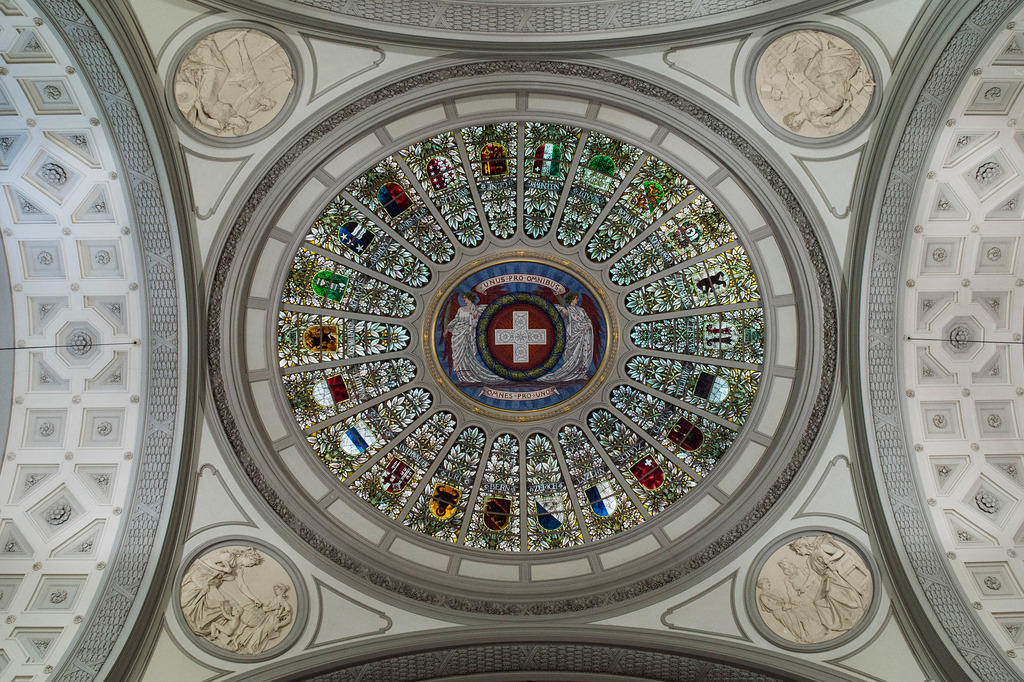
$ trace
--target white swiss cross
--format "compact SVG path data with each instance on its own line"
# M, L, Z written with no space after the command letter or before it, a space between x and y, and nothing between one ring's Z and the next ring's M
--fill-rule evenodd
M546 343L546 329L530 329L529 324L529 311L512 311L513 328L499 329L495 330L495 345L513 345L513 362L524 363L529 361L529 346L534 345L542 345Z

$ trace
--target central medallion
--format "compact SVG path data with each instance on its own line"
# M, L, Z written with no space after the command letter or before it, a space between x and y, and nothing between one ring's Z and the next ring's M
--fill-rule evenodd
M498 376L515 381L538 379L547 374L557 365L565 349L565 333L566 323L556 305L535 293L517 292L504 295L487 305L479 317L476 329L476 349L484 366Z
M456 280L436 312L433 331L434 349L439 366L458 393L476 402L506 412L530 412L555 406L579 394L597 374L607 351L608 323L601 303L588 284L566 270L538 260L505 260L476 270Z

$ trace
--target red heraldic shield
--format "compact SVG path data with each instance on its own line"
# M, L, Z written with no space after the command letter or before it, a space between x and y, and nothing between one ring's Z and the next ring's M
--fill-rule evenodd
M335 403L339 403L343 402L349 398L349 392L342 376L338 375L327 378L327 384Z
M385 209L389 216L396 217L407 209L412 205L410 199L403 188L395 182L389 182L379 188L378 193L378 201Z
M665 481L665 475L660 465L651 457L647 456L634 463L629 469L632 474L645 489L651 490L655 490L661 487Z
M704 435L701 429L690 422L684 417L680 417L674 426L668 431L667 436L670 441L688 451L696 451L702 444L704 439Z
M381 478L384 487L386 491L393 494L401 492L408 484L413 474L412 468L403 461L396 458L389 461Z

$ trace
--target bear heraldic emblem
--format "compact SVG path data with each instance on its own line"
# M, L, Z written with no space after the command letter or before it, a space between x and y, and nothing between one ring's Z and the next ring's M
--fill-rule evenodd
M493 264L478 270L457 281L439 306L434 324L434 349L438 363L454 388L473 401L507 412L530 412L558 405L579 393L597 375L609 346L607 321L599 300L581 279L560 268L539 261L517 260Z
M461 491L453 486L446 484L440 484L435 487L429 506L431 514L438 519L443 520L449 519L456 513L458 500L461 498Z
M501 497L492 497L487 499L484 506L484 523L489 530L496 531L503 530L510 522L512 503L510 499Z

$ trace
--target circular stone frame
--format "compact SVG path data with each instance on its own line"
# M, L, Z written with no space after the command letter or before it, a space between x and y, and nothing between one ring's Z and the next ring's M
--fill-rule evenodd
M296 566L283 553L259 540L250 536L233 536L212 541L198 546L184 556L174 576L174 590L175 600L172 604L177 623L195 645L205 652L222 659L245 663L252 663L264 661L274 658L291 648L300 637L305 629L309 613L309 593L301 574ZM292 628L282 640L269 649L259 654L250 655L238 654L219 647L193 633L182 612L180 605L181 582L185 572L198 557L218 548L239 545L251 547L267 554L283 567L291 580L295 591L296 605Z
M882 99L879 66L872 53L863 41L842 28L828 24L812 22L806 22L782 27L766 34L756 44L749 57L746 69L745 84L747 97L752 111L764 127L783 140L803 147L816 147L837 146L856 138L873 121L880 108ZM772 118L762 105L756 84L757 71L761 58L768 47L779 38L792 33L809 30L828 33L844 40L857 51L875 83L875 87L867 108L861 118L848 129L835 135L818 138L799 135L787 129Z
M751 563L744 585L743 597L748 616L758 633L780 648L796 652L819 652L837 648L855 639L873 622L881 600L881 586L879 582L880 573L872 555L862 543L843 533L830 528L814 527L807 526L796 529L774 539L762 548ZM855 549L864 561L870 573L872 584L872 592L871 599L858 622L849 630L838 636L817 644L801 644L785 639L769 627L762 619L756 598L756 584L762 569L767 561L778 549L801 536L828 534Z
M587 610L611 611L658 598L656 592L682 580L696 580L710 562L737 543L772 509L809 455L819 449L818 431L837 414L837 322L834 254L825 250L804 208L811 200L797 195L759 149L714 113L664 86L594 65L553 61L515 60L460 64L412 74L343 106L266 164L263 176L255 178L228 215L233 227L226 233L211 277L209 359L212 395L228 442L244 472L285 524L305 542L299 545L329 568L332 563L384 599L399 597L407 607L446 611L446 617L539 615L570 617ZM250 232L267 233L283 211L290 211L289 230L305 225L337 191L335 184L305 195L301 207L288 207L303 178L375 127L407 117L434 101L524 88L538 93L566 95L603 104L645 116L720 158L729 181L761 222L748 224L740 236L754 241L749 232L766 221L779 227L757 230L758 239L772 239L787 254L785 274L796 304L790 347L813 343L797 362L795 379L785 380L788 417L777 429L778 437L749 464L729 503L717 516L718 522L697 527L683 540L641 559L602 566L570 581L525 578L536 565L549 566L582 550L555 550L542 558L525 554L503 556L464 548L450 551L463 559L488 559L514 566L520 581L434 572L388 548L396 533L383 530L368 541L372 515L332 494L323 499L354 520L339 533L337 516L306 496L276 451L288 447L291 454L293 437L269 436L256 417L251 384L264 386L274 373L249 376L243 367L251 354L222 339L240 339L250 296L242 292L263 252ZM513 120L544 119L601 129L653 151L668 149L621 126L607 125L589 116L513 113ZM620 549L694 508L695 495L658 520L603 541L605 550ZM452 123L442 121L401 135L386 147L405 143ZM350 156L347 166L354 175L379 156ZM401 532L404 545L434 549L438 541L417 538ZM283 237L273 237L297 249L305 232ZM308 470L320 482L336 485L326 470ZM250 334L272 326L264 303L262 326L250 327ZM457 125L477 123L484 114L461 118ZM718 204L722 192L701 187ZM724 471L744 460L725 458ZM665 156L688 168L676 151ZM261 363L272 357L261 341ZM735 195L721 207L731 216L729 205L739 200ZM284 391L272 392L283 410ZM512 247L504 258L524 257ZM754 404L763 413L766 399ZM750 428L739 436L749 442ZM765 267L758 255L754 266Z
M558 363L564 350L565 342L565 327L553 305L539 296L522 292L503 295L488 305L478 322L476 340L476 345L487 367L504 378L516 381L521 381L537 378L547 373ZM492 320L502 307L516 303L528 303L541 309L551 320L555 337L550 355L544 362L537 366L526 370L515 370L506 367L492 355L487 341Z
M254 21L236 20L213 25L189 37L174 54L164 87L165 98L172 117L179 129L197 141L213 147L232 148L252 144L269 136L281 127L296 107L303 82L303 72L300 52L293 42L280 30L272 26ZM234 137L212 135L196 128L187 120L178 107L175 95L175 83L182 61L203 39L216 33L232 29L247 29L260 32L275 40L284 50L291 64L293 85L281 108L264 126L253 132Z

